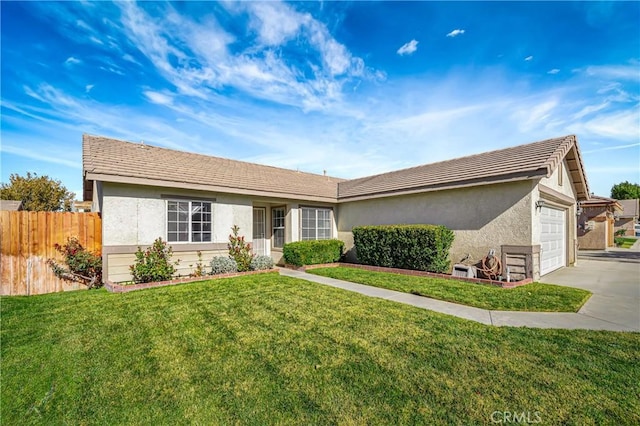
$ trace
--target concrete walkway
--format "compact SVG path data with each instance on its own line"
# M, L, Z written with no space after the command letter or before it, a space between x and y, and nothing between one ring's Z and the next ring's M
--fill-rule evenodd
M551 313L500 311L492 311L395 291L324 277L284 268L280 268L281 275L303 279L309 281L331 286L373 297L389 300L458 317L488 325L499 326L522 326L538 328L579 329L619 331L640 331L640 323L630 324L614 322L604 319L595 317L583 312L588 303L577 313Z
M640 263L640 238L638 238L634 244L629 249L614 247L610 247L605 250L578 250L578 257L584 259L594 260L611 261L609 260L625 263Z
M541 282L550 283L584 289L593 293L591 297L580 310L579 314L586 315L629 327L635 330L640 329L640 263L630 262L613 258L607 259L596 259L579 256L577 267L564 268L548 274L541 278Z

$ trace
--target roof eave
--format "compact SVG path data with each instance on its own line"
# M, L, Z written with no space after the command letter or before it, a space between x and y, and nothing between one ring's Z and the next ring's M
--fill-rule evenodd
M185 182L144 178L106 174L87 172L85 175L85 180L93 180L114 183L151 186L172 188L190 190L197 190L210 192L265 197L292 200L300 200L336 204L338 198L307 194L272 191L255 190L243 188Z
M394 196L409 195L432 192L481 186L493 184L506 183L538 179L546 175L546 168L542 168L534 172L530 172L520 175L510 175L499 177L495 179L489 179L462 181L449 184L425 186L425 187L396 190L365 194L361 194L354 196L346 196L342 197L338 196L338 203L344 203L348 202L390 197Z

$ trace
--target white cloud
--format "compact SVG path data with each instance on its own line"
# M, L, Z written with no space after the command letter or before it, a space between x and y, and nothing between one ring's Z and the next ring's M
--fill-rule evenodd
M604 102L597 105L588 105L583 108L572 116L573 120L577 120L582 118L586 116L602 110L606 108L610 105L610 102L606 101L608 102Z
M303 24L307 23L312 19L309 15L296 12L284 3L252 2L246 5L252 12L251 26L258 32L259 40L263 44L271 46L278 46L291 39L298 34Z
M96 44L100 45L104 45L104 42L95 36L91 36L90 35L89 40L95 43Z
M629 80L639 82L640 80L640 64L636 63L632 63L627 65L614 65L594 66L590 66L584 69L584 73L589 76L614 79Z
M537 129L543 128L551 122L551 120L557 117L554 110L559 105L559 101L554 97L548 98L544 97L541 101L535 100L529 103L523 101L523 106L515 109L511 116L514 121L518 123L519 127L522 132L528 132Z
M67 66L71 66L76 65L82 63L82 61L72 56L66 59L64 63Z
M52 151L43 153L42 151L41 144L37 142L23 141L25 145L39 146L39 150L27 149L14 146L5 142L2 144L1 151L7 153L35 160L51 163L58 164L76 169L81 169L82 167L80 162L69 160L60 155L59 152Z
M638 117L640 117L640 106L637 105L633 108L607 113L601 113L588 120L575 123L567 128L573 133L580 134L584 134L624 141L633 140L640 140L640 126L638 126Z
M171 105L173 102L173 96L163 93L148 90L143 92L146 98L153 103L161 105Z
M560 69L555 68L550 70L546 73L549 74L554 75L559 73L560 71Z
M179 14L168 5L166 11L157 17L150 16L138 4L119 3L124 31L130 40L153 64L158 72L177 88L179 94L205 99L226 87L231 87L252 97L308 110L334 111L342 100L344 84L356 78L379 79L382 75L366 67L362 59L353 56L345 46L334 39L325 25L306 14L299 13L290 5L277 2L224 4L232 14L245 13L249 15L250 25L256 32L256 43L241 51L233 51L228 47L236 40L210 15L197 22ZM273 48L294 37L298 41L292 46ZM297 61L302 54L306 61Z
M87 31L92 32L93 30L87 23L80 19L79 18L76 22L77 27L81 28Z
M85 86L85 91L86 93L90 93L91 91L95 86L94 84L89 84Z
M122 57L123 60L139 65L139 64L132 55L128 54L124 54Z
M529 56L528 56L523 60L528 61L534 60L532 59L535 58L531 55Z
M449 37L455 37L459 35L461 35L465 33L465 30L463 29L454 29L454 30L447 34L446 36Z
M411 40L403 45L397 50L397 54L401 55L410 55L414 53L417 49L418 41L414 39Z
M581 152L584 154L589 154L607 151L616 150L626 149L636 147L640 147L640 142L636 143L620 145L610 146L591 150L587 150ZM640 168L636 168L635 171L640 171Z

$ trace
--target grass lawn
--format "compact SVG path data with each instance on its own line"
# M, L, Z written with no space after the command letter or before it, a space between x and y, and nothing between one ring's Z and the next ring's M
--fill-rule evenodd
M548 284L534 283L511 289L504 289L496 286L485 284L478 284L448 279L410 276L406 275L368 271L356 268L343 267L323 268L307 270L308 273L394 290L491 310L553 312L577 312L592 294L585 290Z
M625 248L630 248L636 242L637 238L625 237L616 237L615 240L618 247Z
M1 299L1 418L3 424L364 424L490 424L494 411L527 412L532 420L537 413L543 424L640 424L640 333L550 330L493 327L275 274L266 274L117 294L101 290Z

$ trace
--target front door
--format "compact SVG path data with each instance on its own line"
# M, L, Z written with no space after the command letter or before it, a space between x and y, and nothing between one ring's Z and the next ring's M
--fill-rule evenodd
M253 207L253 253L257 255L267 255L266 232L266 209L261 207Z

